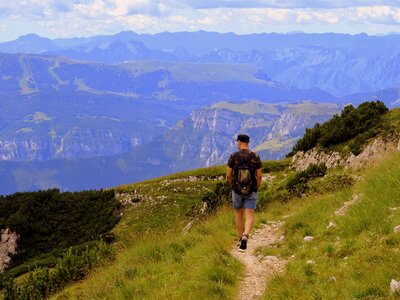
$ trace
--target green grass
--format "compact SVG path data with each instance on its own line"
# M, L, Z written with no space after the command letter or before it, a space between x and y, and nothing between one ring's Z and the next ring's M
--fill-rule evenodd
M286 147L290 147L294 145L298 139L297 137L295 138L289 139L287 140L273 139L258 145L255 149L255 151L260 151L265 150L276 151Z
M288 105L291 109L293 111L299 113L306 113L318 115L321 114L327 114L331 115L339 112L339 109L337 105L332 103L317 103L310 101L304 101L302 102Z
M400 235L393 232L393 228L400 224L400 210L393 210L389 209L400 206L399 192L400 188L400 155L397 155L385 162L378 168L370 171L365 175L365 179L358 183L353 187L347 187L337 192L321 195L312 196L305 199L295 199L280 207L275 203L270 205L268 217L275 218L280 217L284 214L288 215L285 225L285 241L278 250L278 254L289 259L286 274L273 279L264 295L264 299L371 299L382 297L390 297L389 286L391 279L400 279L400 254L398 250L400 243ZM360 201L349 208L348 213L343 216L337 216L333 213L347 201L351 200L354 195L358 195ZM313 241L307 243L303 240L306 235L311 235L315 237ZM327 228L328 222L334 222L337 226L333 228ZM263 249L268 254L269 249Z
M258 248L257 252L264 255L276 255L288 260L285 274L272 278L264 294L263 299L370 299L390 297L389 286L391 278L400 280L400 234L394 234L393 228L400 224L400 155L396 155L378 167L363 173L355 173L339 168L329 170L326 176L310 180L308 193L298 198L284 190L285 183L295 171L288 169L290 160L264 161L264 170L273 176L259 194L260 203L256 217L255 227L270 220L284 220L285 241L273 247ZM228 253L235 243L234 217L231 207L222 207L212 214L197 219L188 233L184 234L183 229L202 206L202 196L215 189L217 182L214 177L225 176L226 166L216 166L177 174L117 188L121 192L135 192L141 200L133 206L125 207L121 221L114 230L115 236L116 259L92 272L87 279L71 285L52 299L233 299L239 287L244 267ZM345 216L336 216L335 211L343 206L344 202L351 200L357 194L361 202L352 205ZM186 182L174 180L190 176L205 176L203 181ZM310 234L315 239L307 243L302 239ZM334 222L337 227L327 228L329 222Z
M269 104L262 103L257 101L250 101L252 102L240 103L220 102L212 106L212 107L224 109L229 110L235 112L240 112L240 113L252 115L257 114L262 114L279 115L280 113L277 105Z
M80 284L76 284L53 298L58 299L73 298L98 299L204 299L204 297L212 299L228 299L232 297L241 267L230 255L228 251L232 243L232 237L229 233L232 225L232 216L229 210L223 209L216 218L205 223L195 226L189 234L183 235L179 232L169 232L156 237L152 234L139 237L125 248L120 248L117 260L113 264L94 273L91 278Z
M137 205L125 208L123 218L114 231L117 238L115 245L117 252L116 260L108 265L93 272L87 280L72 285L61 293L54 296L54 299L199 299L230 299L233 295L243 267L232 257L229 252L235 239L233 214L230 208L223 207L213 214L194 222L192 229L185 235L182 230L190 220L191 212L200 210L202 196L215 188L217 181L209 180L197 182L175 182L169 183L166 179L180 178L189 175L215 176L225 172L225 167L217 167L212 169L197 170L119 188L119 191L130 192L136 190L138 194L146 196Z
M400 108L397 108L390 110L388 113L383 116L383 120L387 126L388 125L389 125L395 128L399 128L400 124Z

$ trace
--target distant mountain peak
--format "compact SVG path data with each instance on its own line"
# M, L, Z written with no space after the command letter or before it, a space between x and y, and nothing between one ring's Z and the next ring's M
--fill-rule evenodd
M123 39L126 40L136 39L138 35L132 31L122 31L118 33L113 36L117 38L119 39Z
M40 39L44 39L49 40L49 39L42 37L34 33L28 33L30 34L23 35L17 38L17 41L21 41L23 40L28 41L32 41Z
M38 54L43 53L47 51L54 51L59 48L54 44L52 40L44 37L40 37L39 35L32 33L21 36L15 40L8 42L0 43L0 52L11 53L27 53Z

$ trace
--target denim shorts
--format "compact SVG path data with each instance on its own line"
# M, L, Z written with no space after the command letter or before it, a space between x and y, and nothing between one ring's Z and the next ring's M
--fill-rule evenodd
M236 209L246 208L249 209L256 209L258 197L258 193L257 192L253 192L249 195L242 195L238 194L234 191L232 191L232 200L233 208Z

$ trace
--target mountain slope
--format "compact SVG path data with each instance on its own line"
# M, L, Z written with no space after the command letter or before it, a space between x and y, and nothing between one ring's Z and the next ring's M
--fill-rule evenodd
M0 52L9 53L37 53L37 54L49 51L55 51L59 49L53 41L47 38L41 37L36 34L26 34L28 35L21 36L15 40L8 42L0 43Z
M303 197L287 205L272 205L269 209L276 212L269 218L280 218L287 215L284 228L285 242L277 248L269 247L260 250L261 255L275 255L287 258L288 262L286 273L273 279L265 292L263 299L282 299L286 298L309 299L391 298L391 280L400 280L400 274L397 266L400 262L398 248L400 241L396 228L400 223L398 208L400 204L398 200L400 158L398 154L386 161L380 166L362 174L362 179L352 188L339 189L335 192L321 196ZM324 182L320 181L312 186L325 186Z
M390 283L392 279L400 279L398 270L400 237L395 229L400 223L398 190L400 181L400 157L397 153L387 157L379 166L358 170L335 168L300 182L308 187L302 194L298 195L286 187L299 173L289 167L290 160L263 162L263 185L259 193L259 202L255 228L263 228L279 224L284 232L278 243L261 246L253 251L260 261L286 260L285 273L275 277L269 276L263 299L309 298L337 299L371 297L390 297ZM239 293L244 269L230 254L236 243L233 212L230 206L229 188L224 183L225 166L219 166L186 172L133 184L117 187L117 196L125 205L121 222L115 228L117 255L114 261L96 270L86 279L73 284L54 298L136 298L149 299L172 298L233 298ZM396 109L385 116L391 125L399 127L400 115ZM260 276L260 282L268 279ZM251 234L249 244L253 242Z
M306 298L320 297L324 299L356 297L360 295L375 296L390 296L389 287L391 279L399 279L398 266L400 258L396 250L400 242L398 235L393 233L393 229L400 221L397 208L400 204L397 200L399 157L397 156L365 175L361 173L362 179L352 187L345 183L346 178L360 178L360 173L343 173L337 170L329 171L326 177L312 181L313 192L299 199L292 196L283 202L277 200L278 186L284 187L285 177L294 173L284 168L271 173L272 178L267 181L272 190L260 192L261 207L256 216L256 228L283 221L284 238L274 244L255 249L259 260L288 260L284 275L269 279L263 299ZM180 215L177 220L180 226L163 235L164 239L150 242L142 230L148 230L154 234L160 232L142 217L130 215L142 208L155 213L150 207L175 215L175 209L171 210L171 205L182 209L181 196L201 190L200 186L209 182L206 176L201 180L195 181L196 176L223 173L223 167L219 172L201 171L183 174L174 178L157 180L131 186L122 187L120 191L143 201L125 216L127 224L134 226L124 234L124 239L132 240L133 236L140 233L141 243L125 242L121 256L115 264L97 271L90 279L74 285L59 295L66 298L85 297L100 297L106 294L117 298L122 296L139 297L146 299L172 297L182 298L213 297L225 297L231 300L240 289L240 267L226 256L235 245L235 236L233 222L233 213L230 208L222 208L204 222L191 222ZM347 213L340 215L334 214L343 207L348 207ZM189 234L184 234L180 231L190 222ZM313 236L312 242L304 241L305 236ZM345 203L357 198L352 207ZM162 206L162 199L167 199L168 206ZM123 225L120 234L128 229ZM166 283L169 289L161 289ZM259 282L268 279L259 277ZM200 207L200 196L196 203ZM153 217L160 218L161 212ZM249 245L253 241L250 235ZM146 226L139 226L143 221ZM371 266L374 271L371 276Z
M299 198L289 193L283 196L288 179L296 173L288 168L285 162L264 162L264 166L271 171L270 175L264 179L267 188L260 191L259 211L256 215L256 228L281 221L284 236L279 242L255 249L258 259L275 259L288 260L285 273L269 280L263 299L312 298L332 299L358 297L390 297L390 280L400 278L397 266L400 262L400 257L397 249L400 242L399 237L393 230L400 222L398 195L400 159L398 153L393 157L386 157L386 161L376 168L354 172L350 170L332 169L323 177L313 179L308 182L309 190ZM205 223L193 224L188 234L203 234L205 240L210 243L210 248L199 250L197 258L202 262L204 272L198 277L198 264L192 263L192 274L196 274L195 281L185 280L184 287L175 287L173 279L169 276L153 275L153 284L147 284L142 280L151 276L139 263L128 264L128 260L122 259L121 263L96 273L94 278L74 286L61 294L65 297L74 297L78 296L95 297L102 295L102 291L93 292L95 283L103 279L123 274L130 268L135 268L138 275L129 279L121 278L122 284L116 282L108 292L116 296L122 294L139 296L143 298L159 297L197 297L201 296L233 298L236 293L232 293L230 287L235 287L236 292L240 289L239 282L231 272L232 262L215 260L203 262L203 257L209 257L225 251L220 248L212 247L216 240L223 241L227 251L235 245L234 238L233 216L231 209L222 208ZM120 188L121 192L132 196L146 194L155 186L159 186L160 196L153 195L153 199L169 198L169 193L163 190L167 188L173 192L174 197L208 182L210 175L218 176L224 174L224 167L217 169L204 169L144 183ZM159 242L160 260L151 262L155 269L174 267L177 278L185 273L186 259L181 260L179 266L167 262L168 257L164 251L168 246L162 246ZM398 127L399 113L391 111L388 117ZM164 284L174 288L166 290L156 288ZM214 226L228 230L215 235L218 230ZM218 296L216 295L215 282L219 282ZM174 233L176 239L179 235L185 240L185 235ZM133 257L143 255L133 251ZM185 255L191 256L190 251L185 249ZM231 241L229 245L224 243L227 239ZM186 223L180 218L182 226ZM209 262L213 270L208 269ZM267 278L258 278L261 282ZM160 205L155 199L155 205ZM198 286L199 278L202 284ZM304 239L307 235L312 238ZM134 287L140 286L139 290Z
M51 41L31 35L19 38L15 41L0 44L0 51L6 52L43 53L43 49L48 49L47 54L67 56L67 57L109 63L113 63L136 60L157 60L183 62L237 64L250 64L261 69L275 80L304 89L320 88L338 96L398 87L400 78L398 68L400 49L400 36L396 34L384 36L369 36L365 34L352 35L331 33L319 34L308 34L302 33L286 34L268 33L260 34L238 35L231 33L222 34L213 32L193 32L161 33L152 35L126 32L108 36L96 36L89 38L58 39ZM24 43L31 43L30 47Z
M295 88L287 87L268 79L254 67L246 66L227 66L184 64L132 63L116 66L78 61L58 57L20 54L0 54L0 159L15 161L106 156L129 152L134 147L150 141L189 114L194 109L224 100L237 102L252 99L264 102L297 101L302 99L333 100L333 96L321 91L302 91Z

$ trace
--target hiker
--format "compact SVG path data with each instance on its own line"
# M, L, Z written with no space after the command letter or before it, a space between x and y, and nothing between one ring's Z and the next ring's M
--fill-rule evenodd
M248 135L240 134L237 138L237 145L239 150L231 155L227 164L227 180L232 189L232 203L235 210L235 215L236 231L239 237L239 248L243 250L247 248L247 243L252 227L254 219L254 211L255 211L258 199L258 194L257 192L261 184L262 174L261 170L262 164L258 154L250 150L249 147L250 139ZM246 221L244 225L244 216Z

